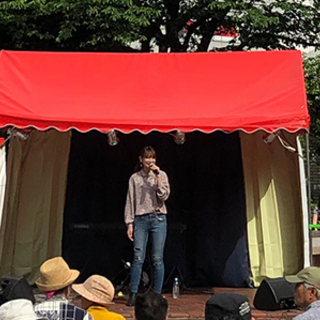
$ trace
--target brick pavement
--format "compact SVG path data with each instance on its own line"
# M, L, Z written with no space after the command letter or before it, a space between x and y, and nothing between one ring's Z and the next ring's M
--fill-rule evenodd
M244 289L222 288L204 289L198 288L185 291L180 295L179 299L172 299L171 294L164 294L169 303L168 318L171 319L204 319L204 310L205 302L209 299L210 295L219 292L235 292L247 295L253 308L252 303L256 289ZM297 310L269 311L264 311L253 309L252 314L255 320L278 319L283 319L290 320L301 312ZM133 308L125 305L126 301L126 297L115 297L115 304L109 308L112 311L120 313L127 319L133 319Z
M184 291L180 296L179 299L173 299L170 293L163 295L168 301L169 306L168 315L169 320L179 320L204 319L204 310L205 302L209 299L212 294L220 292L234 292L246 295L249 299L252 309L252 314L255 320L290 320L301 312L297 310L267 311L256 310L253 306L253 301L256 289L242 288L237 289L231 288L193 288ZM126 307L127 296L119 297L116 296L114 300L115 304L110 306L109 310L122 314L125 318L129 320L133 319L133 307ZM35 288L35 293L37 302L41 302L46 297ZM73 301L77 304L77 298Z

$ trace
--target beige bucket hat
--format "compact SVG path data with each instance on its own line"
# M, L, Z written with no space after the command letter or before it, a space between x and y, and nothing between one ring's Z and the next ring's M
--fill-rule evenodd
M78 270L74 270L70 269L68 265L62 257L56 257L46 261L41 265L40 270L40 277L36 280L36 284L40 290L45 291L52 291L61 289L70 285L78 278L80 272Z
M102 276L98 275L93 275L86 280L83 284L76 284L72 285L72 289L86 299L92 302L105 306L113 304L112 299L113 301L115 291L112 283L106 278Z

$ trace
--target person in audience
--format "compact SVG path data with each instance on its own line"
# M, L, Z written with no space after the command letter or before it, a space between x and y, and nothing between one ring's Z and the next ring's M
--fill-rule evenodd
M320 268L316 267L306 267L299 272L295 275L285 276L285 279L289 282L295 284L295 291L294 296L296 305L304 309L303 313L295 317L293 320L303 320L320 319Z
M1 305L12 300L19 299L25 299L29 300L34 304L36 302L32 287L29 285L25 278L12 275L13 276L5 276L1 277L0 284L0 305Z
M106 308L113 303L114 293L115 292L113 284L106 278L102 276L98 275L93 275L86 280L83 284L73 284L72 289L81 296L81 307L86 310L96 320L124 320L126 319L121 315L110 311Z
M162 295L153 291L148 292L143 294L137 294L134 309L134 320L163 320L167 319L168 303L166 299L162 297Z
M223 292L215 294L206 302L205 311L205 320L252 320L251 310L247 296L235 293Z
M37 317L33 309L33 305L31 301L27 299L14 299L16 300L12 300L5 303L0 306L0 319L3 320L36 320L45 319L47 318Z
M72 283L79 277L79 271L70 269L68 265L62 257L55 257L44 262L40 268L40 276L36 282L37 287L46 294L48 300L35 305L35 312L37 316L46 318L49 320L93 320L92 316L82 309L68 302L70 296Z

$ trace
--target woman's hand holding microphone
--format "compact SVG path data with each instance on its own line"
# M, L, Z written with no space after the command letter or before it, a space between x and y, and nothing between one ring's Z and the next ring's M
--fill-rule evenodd
M149 164L150 171L151 169L155 175L159 175L160 171L160 169L156 164L152 162L152 163Z

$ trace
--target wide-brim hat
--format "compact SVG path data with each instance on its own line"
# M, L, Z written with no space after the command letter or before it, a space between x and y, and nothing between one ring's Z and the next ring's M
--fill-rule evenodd
M40 276L35 282L39 289L43 291L52 291L61 289L70 285L78 278L80 272L77 270L70 269L68 265L62 257L56 257L46 261L41 265L40 270Z
M37 317L33 309L33 305L31 301L26 299L16 299L5 303L0 307L0 319L3 320L42 320L47 319L42 317Z
M72 285L72 289L86 299L90 301L100 305L107 306L114 303L112 301L114 297L114 292L115 292L113 284L106 278L102 276L98 275L93 275L86 280L83 284L76 284Z

